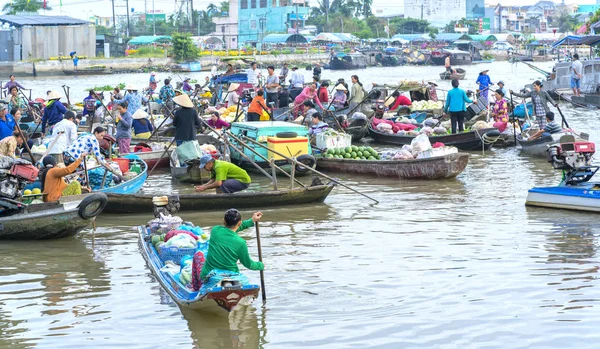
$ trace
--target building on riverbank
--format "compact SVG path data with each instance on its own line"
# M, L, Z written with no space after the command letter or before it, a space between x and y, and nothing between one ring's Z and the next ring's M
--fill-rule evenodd
M3 27L7 26L10 28L0 30L0 47L4 48L0 53L0 61L15 61L37 59L47 59L60 56L68 56L70 52L76 51L78 56L96 57L96 33L95 26L89 22L65 16L17 15L2 15L0 19L0 23Z

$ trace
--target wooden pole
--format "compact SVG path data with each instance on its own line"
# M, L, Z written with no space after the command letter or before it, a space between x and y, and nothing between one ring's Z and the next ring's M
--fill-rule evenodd
M27 142L27 138L25 134L22 131L19 125L19 122L15 122L15 126L21 135L21 136L23 139L23 144L27 152L31 159L31 163L33 164L37 163L36 162Z
M348 189L377 203L379 203L378 201L344 184L339 181L320 172L307 166L303 166L309 170L317 174L338 184ZM281 153L245 136L244 137L245 139L252 143L269 150L274 153L292 162L292 165L296 165L297 161L294 159L286 156Z
M87 155L85 156L83 156L84 172L84 175L86 183L86 186L90 186L89 180L89 176L87 166ZM105 172L106 174L106 169Z
M516 116L514 112L513 95L511 92L511 103L513 118L513 132L515 147L517 146L516 126Z
M276 177L276 169L274 163L275 160L272 157L269 162L271 167L272 172L273 184L273 188L276 192L278 189L278 185Z
M151 174L157 166L160 161L160 159L166 155L169 150L176 141L174 138L170 143L165 149L165 150L162 154L158 161L156 162L152 168L148 173L148 176L152 175Z
M259 222L255 222L255 227L257 240L258 256L260 262L262 262L262 252L259 227ZM266 294L264 276L264 270L260 270L261 289L262 299L264 303L266 300Z

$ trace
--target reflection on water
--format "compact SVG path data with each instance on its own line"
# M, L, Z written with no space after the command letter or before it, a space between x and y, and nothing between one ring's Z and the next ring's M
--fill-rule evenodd
M561 176L543 159L531 159L514 149L495 149L484 153L472 151L468 168L455 179L438 181L397 180L342 174L331 175L380 201L379 205L338 186L323 204L266 209L261 231L268 301L263 305L260 299L229 318L220 318L179 309L157 283L142 259L132 226L152 220L151 212L140 215L103 215L97 220L98 232L87 231L72 239L38 242L3 242L0 246L0 348L111 347L158 348L356 348L596 348L598 337L598 233L597 215L524 207L527 190L534 186L557 184ZM324 71L324 78L348 77L356 72L368 87L372 81L393 83L405 78L427 80L437 74L438 67L405 67L351 72ZM460 84L474 90L476 74L482 67L490 68L491 81L503 80L514 90L540 76L523 65L498 63L467 67L467 79ZM590 133L592 141L599 141L600 120L594 111L561 107L572 128ZM47 86L82 85L82 92L72 91L72 99L84 96L83 87L106 84L106 76L64 80L23 81L45 93ZM168 172L150 178L143 190L147 193L191 193L192 186L173 183ZM208 229L223 222L222 212L183 212L182 217ZM247 240L251 257L257 258L255 232L251 229L240 234ZM147 75L128 74L114 77L124 82L146 83ZM270 182L254 175L253 189L267 188ZM253 283L259 281L258 272L246 272ZM447 89L450 82L439 82L440 88ZM252 210L244 210L243 217L250 217ZM191 76L203 79L204 73Z

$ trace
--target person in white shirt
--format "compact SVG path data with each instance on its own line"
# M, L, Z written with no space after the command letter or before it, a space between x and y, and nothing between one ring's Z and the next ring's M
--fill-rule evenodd
M227 107L233 106L237 106L239 99L239 95L237 91L241 85L237 83L231 83L228 89L228 93L226 101L227 101Z
M261 74L259 69L257 69L257 64L258 63L254 62L251 64L251 68L247 70L247 82L252 85L256 88L259 87L259 77Z
M571 87L575 96L580 96L581 92L580 91L580 87L583 70L583 68L582 64L579 60L579 56L576 52L573 56L572 68L573 72L571 78Z
M215 78L217 76L218 72L218 60L217 63L214 64L211 69L211 74L212 78Z
M298 71L298 66L293 66L290 81L291 86L290 89L290 97L291 97L293 101L302 91L304 87L304 75Z
M56 123L48 140L50 141L49 146L56 139L55 145L49 150L49 154L53 155L57 161L59 163L63 162L63 152L77 140L77 126L74 121L75 119L75 113L71 111L68 111L60 122Z

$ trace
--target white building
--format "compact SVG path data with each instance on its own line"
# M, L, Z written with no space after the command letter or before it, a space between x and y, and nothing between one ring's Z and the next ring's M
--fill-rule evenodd
M215 31L208 36L215 36L221 38L225 45L227 49L237 49L238 47L239 32L238 21L239 13L238 0L229 0L229 11L228 16L224 17L213 17L213 21L215 24Z
M440 27L445 25L451 21L460 19L466 17L467 11L467 2L464 0L404 0L404 13L405 17L408 17L428 20L432 25Z

